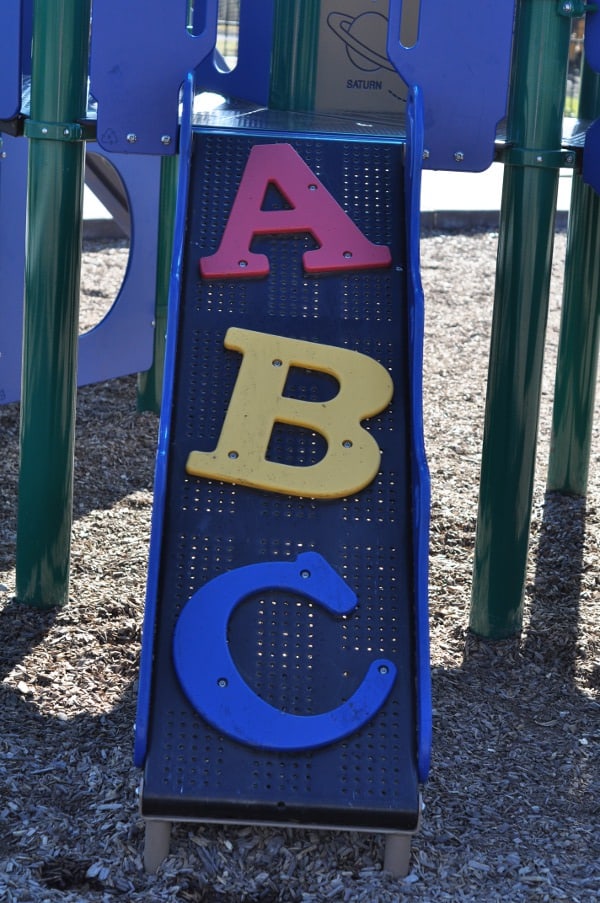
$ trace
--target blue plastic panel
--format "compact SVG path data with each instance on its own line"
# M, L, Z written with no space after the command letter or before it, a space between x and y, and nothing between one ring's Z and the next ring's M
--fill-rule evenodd
M22 58L21 67L22 75L27 76L31 76L32 66L32 62L31 58L32 50L33 26L33 6L34 0L22 0L22 25L21 38Z
M584 181L592 186L596 192L600 194L600 120L596 120L589 128L586 135L583 162L583 175ZM597 11L586 16L585 33L585 60L595 71L600 72L600 15Z
M587 130L584 149L583 162L583 180L592 187L596 192L600 194L600 120L596 120Z
M505 116L508 90L514 15L514 0L490 0L442 2L435 0L421 0L420 17L417 42L410 48L401 45L399 39L402 16L403 0L390 0L388 44L388 54L404 81L411 86L418 85L422 90L425 114L425 168L464 171L482 171L492 163L497 124Z
M11 119L20 111L21 99L21 0L2 0L0 7L0 119Z
M405 179L408 272L407 287L410 313L409 338L411 365L409 381L411 401L412 510L414 579L416 599L415 622L415 640L416 646L418 765L420 781L424 782L427 778L430 766L433 728L432 721L432 697L430 663L428 597L430 497L430 479L426 456L423 423L423 393L422 382L423 364L424 298L420 270L420 214L421 180L424 134L422 97L419 87L414 87L410 92L407 103L407 145Z
M260 4L253 4L245 0L240 6L239 40L237 65L231 71L225 72L218 68L213 54L197 69L196 76L197 89L217 92L225 96L242 98L250 102L267 106L269 96L271 49L272 42L275 0L261 0Z
M2 149L6 156L0 159L0 404L16 400L20 397L21 355L21 338L22 334L25 239L27 172L27 142L23 139L2 135Z
M94 0L91 57L91 90L98 103L98 143L108 152L170 155L176 152L177 142L179 90L187 72L196 68L215 49L218 0L196 1L197 22L203 16L203 30L195 37L187 29L188 0Z
M152 157L136 158L110 155L109 159L121 177L127 192L131 218L131 247L129 261L123 284L114 304L105 317L96 327L81 336L80 343L78 381L80 385L101 381L123 375L147 370L152 365L154 345L157 249L160 181L160 160ZM88 151L103 153L95 144L88 144Z
M163 387L154 484L154 496L142 638L142 653L140 661L134 747L134 763L141 768L146 758L151 704L151 695L159 572L159 563L167 496L167 475L166 468L171 416L175 396L174 371L177 343L177 327L180 311L183 257L192 146L192 122L194 93L194 74L189 72L183 85L180 154L168 304Z
M110 160L123 180L127 192L131 214L132 230L130 258L123 285L111 309L98 325L80 338L78 383L82 385L148 369L152 362L154 338L154 317L160 169L160 159L150 157L130 159L122 156L111 156ZM21 344L23 309L27 167L27 141L3 136L3 144L6 156L0 163L0 404L15 401L20 398ZM96 145L89 143L88 148L91 152L103 153Z
M596 71L600 72L600 15L596 12L592 11L586 15L585 26L585 41L584 45L586 62Z

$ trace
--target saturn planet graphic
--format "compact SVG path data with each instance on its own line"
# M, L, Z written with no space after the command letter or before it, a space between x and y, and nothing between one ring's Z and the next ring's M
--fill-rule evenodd
M347 14L340 12L331 12L327 18L327 23L334 33L346 46L346 52L352 64L363 71L372 72L382 68L396 72L394 66L390 63L386 52L388 25L388 19L379 12L365 12L353 18Z

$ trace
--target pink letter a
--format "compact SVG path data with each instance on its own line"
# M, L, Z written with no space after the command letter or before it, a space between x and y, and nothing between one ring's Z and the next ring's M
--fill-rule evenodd
M352 221L291 145L283 144L255 145L251 150L219 248L215 254L200 258L200 271L204 278L258 277L269 274L269 261L266 255L252 252L250 248L254 235L281 233L310 233L320 246L303 254L303 269L309 274L390 266L391 258L389 247L370 242ZM269 185L274 185L289 204L290 209L263 211L262 206Z

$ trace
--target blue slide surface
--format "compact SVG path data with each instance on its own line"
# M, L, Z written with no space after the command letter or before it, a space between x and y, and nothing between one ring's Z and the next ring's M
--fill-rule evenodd
M427 775L431 726L427 625L426 571L429 486L423 451L421 400L422 304L418 271L418 181L420 158L401 138L275 131L266 117L192 132L183 154L173 303L170 320L136 732L136 761L144 770L142 815L175 820L288 823L392 831L415 831L419 817L419 787ZM342 348L361 373L367 358L391 385L393 396L360 420L380 453L378 471L360 488L330 498L326 480L314 479L315 493L291 491L228 477L186 471L191 454L212 468L238 406L233 403L252 375L252 344L257 334L282 348L267 360L268 367L287 371L279 399L282 411L309 411L306 422L275 413L265 458L274 474L308 473L332 452L313 410L335 411L335 398L354 377L346 373ZM291 148L314 178L371 244L391 250L391 264L306 273L301 259L318 245L308 231L257 232L246 251L267 256L268 273L254 278L203 276L199 264L217 253L243 186L251 153L280 155L282 143ZM257 221L270 212L278 225L295 212L293 189L266 179L264 196L254 199ZM225 469L235 467L255 423L274 402L258 389L236 425L240 448L224 453ZM306 348L317 348L316 363L307 363ZM248 344L241 353L231 335Z

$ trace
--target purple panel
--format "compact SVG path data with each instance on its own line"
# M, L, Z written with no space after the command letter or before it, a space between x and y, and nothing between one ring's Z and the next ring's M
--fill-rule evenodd
M0 404L12 402L20 398L21 357L24 277L28 142L21 138L2 136L3 150L6 156L0 159Z
M152 362L154 341L155 293L160 171L160 160L155 157L110 156L110 160L123 180L131 212L132 232L129 261L123 284L110 310L100 323L80 338L78 373L78 385L100 381L148 369ZM0 405L20 399L25 240L28 142L22 139L3 136L6 157L0 160ZM88 143L88 151L101 153L95 144Z
M32 48L33 26L33 6L34 0L22 0L22 22L21 39L22 57L21 70L23 75L30 76L32 69L32 62L31 58Z
M586 15L585 26L585 41L584 45L585 51L585 60L595 71L600 72L600 15L596 12Z
M583 161L583 176L584 182L588 184L600 195L600 120L596 120L588 129L586 134Z
M203 4L196 2L197 21L204 10L204 27L200 34L193 36L187 31L188 0L101 0L94 0L91 63L91 90L98 103L98 143L106 150L114 153L175 154L177 145L178 111L179 90L187 72L196 68L215 49L218 0L204 0Z
M600 120L596 120L587 130L585 142L583 162L583 178L586 183L591 185L596 192L600 194ZM600 16L597 12L586 16L585 31L585 60L595 71L600 72Z
M131 219L131 239L129 261L124 280L114 304L100 323L80 338L78 376L78 385L101 381L132 373L145 371L152 365L154 346L154 334L160 175L160 160L155 157L135 157L110 155L108 159L114 165L122 180L127 193ZM88 143L88 151L100 152L94 144Z
M492 164L497 123L504 117L506 110L511 54L514 13L514 0L477 0L455 0L451 3L421 0L418 40L413 47L403 47L399 41L402 17L403 0L390 0L388 46L388 55L404 81L421 88L425 107L425 167L433 169L464 171L482 171Z
M11 119L20 111L21 99L21 0L3 0L0 4L0 119Z

